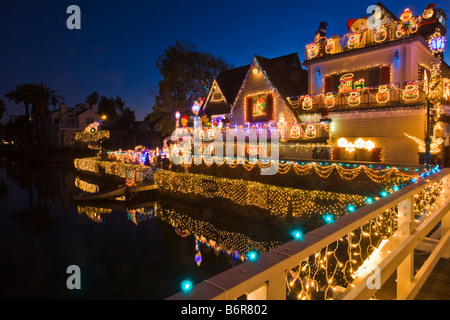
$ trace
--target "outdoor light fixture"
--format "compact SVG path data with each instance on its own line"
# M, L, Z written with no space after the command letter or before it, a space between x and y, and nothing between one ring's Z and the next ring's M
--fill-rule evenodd
M179 126L180 113L178 111L175 113L176 123L176 128L180 127Z
M379 194L383 197L386 197L390 194L386 191L383 191Z
M200 105L199 105L196 103L194 103L194 104L191 109L192 109L192 112L195 113L193 114L197 116L200 109Z
M347 208L348 211L350 212L354 212L356 209L356 207L352 205L349 205Z
M441 36L440 30L438 29L436 29L435 33L429 38L428 43L430 49L433 53L434 54L438 54L444 52L445 46L445 42L446 40L444 36Z

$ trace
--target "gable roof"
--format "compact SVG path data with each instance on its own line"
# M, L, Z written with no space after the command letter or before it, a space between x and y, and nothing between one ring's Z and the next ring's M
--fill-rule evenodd
M308 70L302 69L297 53L273 59L269 59L259 56L255 56L261 68L265 71L267 76L272 83L272 84L278 91L283 98L307 94L308 88L308 82L307 78Z
M284 100L288 97L303 95L307 93L307 70L303 69L297 52L286 55L270 59L255 55L251 64L221 72L215 80L225 99L222 101L214 102L209 99L205 100L205 104L203 108L205 114L223 114L230 113L249 74L256 60L262 70L270 80L271 85L276 88Z

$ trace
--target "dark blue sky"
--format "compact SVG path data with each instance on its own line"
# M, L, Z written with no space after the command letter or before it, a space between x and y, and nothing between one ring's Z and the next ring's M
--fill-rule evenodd
M23 113L23 106L7 102L2 96L17 84L43 81L55 89L60 89L69 107L81 102L94 90L105 96L121 96L129 107L135 110L137 120L142 120L151 110L154 98L147 90L156 89L160 78L156 65L157 58L178 39L194 44L199 50L218 56L237 67L250 63L254 54L271 58L295 52L299 53L302 62L305 58L305 44L312 42L320 21L328 21L327 36L335 34L342 35L347 32L346 25L348 19L363 17L368 6L377 2L364 0L354 3L332 0L313 1L263 0L192 0L188 1L170 0L149 1L97 0L0 0L0 97L7 103L7 113L3 118L3 123L12 114ZM415 16L422 13L429 1L407 0L403 1L380 1L398 17L408 7ZM73 3L81 8L81 30L68 30L66 26L68 16L66 8ZM437 5L450 15L450 0L441 0Z

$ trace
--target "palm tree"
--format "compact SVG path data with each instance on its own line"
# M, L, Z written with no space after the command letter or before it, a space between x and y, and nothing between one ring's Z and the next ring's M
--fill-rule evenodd
M30 111L29 107L32 102L32 84L23 84L21 85L16 85L15 89L8 92L5 96L9 101L14 101L17 106L20 102L25 104L26 128L26 138L25 145L28 149L31 142L30 119Z
M1 120L3 115L6 110L4 101L1 98L0 101L0 120Z
M42 82L38 83L34 83L32 86L32 100L37 108L40 124L40 140L42 144L41 146L44 150L46 147L46 114L49 110L48 108L50 104L56 106L60 102L64 101L63 97L57 94L60 90L56 90L52 89L48 86ZM36 122L38 121L36 118Z

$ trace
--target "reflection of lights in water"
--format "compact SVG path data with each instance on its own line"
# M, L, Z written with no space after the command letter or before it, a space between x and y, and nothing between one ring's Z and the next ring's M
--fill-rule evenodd
M90 206L77 206L78 213L80 214L84 214L90 218L92 220L96 222L102 222L101 215L109 213L113 212L112 211L111 209L94 207Z
M280 245L282 241L271 241L265 242L253 240L244 234L217 229L212 223L195 219L186 214L182 214L171 208L165 208L158 204L155 204L155 216L168 223L177 231L184 230L179 236L186 236L188 233L194 235L196 243L195 247L197 252L195 259L197 264L202 262L202 258L200 252L202 246L214 249L216 254L223 253L227 254L235 259L244 261L247 253L253 251L257 253L268 251Z

